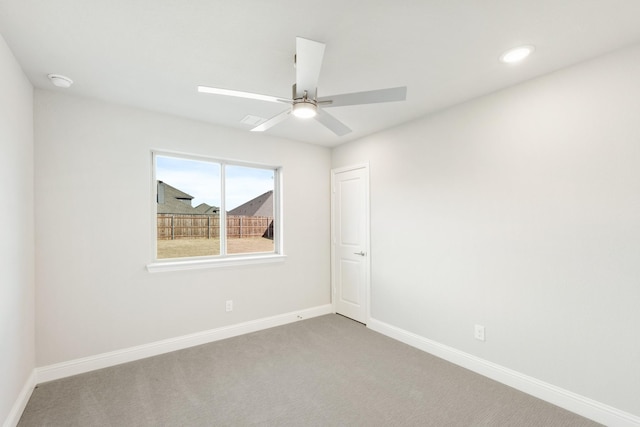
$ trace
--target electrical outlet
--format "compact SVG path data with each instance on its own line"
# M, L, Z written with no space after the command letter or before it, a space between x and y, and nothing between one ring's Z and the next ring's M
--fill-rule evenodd
M226 312L230 312L233 311L233 301L231 300L227 300L226 303Z
M485 341L485 327L481 325L477 325L476 323L475 328L475 333L474 335L476 339L481 341Z

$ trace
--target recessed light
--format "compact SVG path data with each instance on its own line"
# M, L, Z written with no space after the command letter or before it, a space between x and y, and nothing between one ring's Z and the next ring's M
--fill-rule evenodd
M56 74L50 74L46 77L48 77L52 83L53 84L58 87L64 88L68 88L73 84L73 80L65 76Z
M507 51L500 56L500 60L505 63L516 63L521 61L528 57L535 49L535 47L531 45L525 45L527 46L522 46L511 49Z

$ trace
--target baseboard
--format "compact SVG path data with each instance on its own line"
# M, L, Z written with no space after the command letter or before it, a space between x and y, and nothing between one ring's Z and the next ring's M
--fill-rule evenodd
M166 353L220 340L283 325L333 312L332 305L328 304L307 309L214 329L191 334L124 349L73 360L52 365L36 368L35 383L41 383L71 376Z
M640 417L631 414L534 378L496 364L396 327L371 318L367 325L370 329L475 372L560 407L610 427L640 427Z
M25 408L30 398L36 384L36 375L35 370L33 370L25 383L8 416L3 423L3 427L16 427Z

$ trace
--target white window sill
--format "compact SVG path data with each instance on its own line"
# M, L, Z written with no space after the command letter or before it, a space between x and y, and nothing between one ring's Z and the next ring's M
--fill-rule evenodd
M198 259L163 261L154 262L146 266L147 270L151 273L170 271L205 269L225 267L261 264L268 263L284 262L287 256L280 254L261 254L259 255L254 255L234 257Z

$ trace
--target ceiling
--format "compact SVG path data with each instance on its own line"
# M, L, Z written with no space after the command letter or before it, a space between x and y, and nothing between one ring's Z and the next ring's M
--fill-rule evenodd
M0 0L0 32L35 87L124 104L249 131L251 126L240 122L247 115L270 118L284 109L280 104L197 93L196 86L204 85L290 98L295 72L293 65L296 35L327 44L319 82L319 96L401 86L408 86L407 101L333 108L329 112L354 131L340 138L316 122L290 119L266 131L270 135L327 146L335 146L619 48L640 43L640 0L319 0L230 0ZM497 59L506 49L523 44L535 44L536 52L520 65L505 65ZM45 76L50 73L63 74L75 80L70 89L54 88Z

